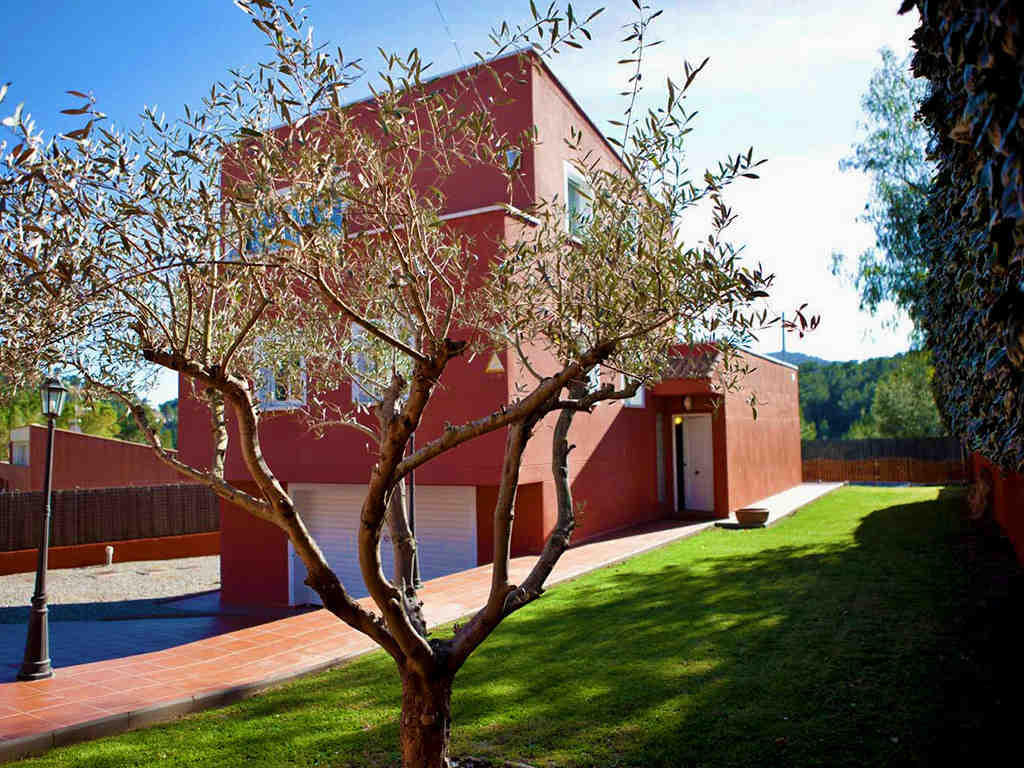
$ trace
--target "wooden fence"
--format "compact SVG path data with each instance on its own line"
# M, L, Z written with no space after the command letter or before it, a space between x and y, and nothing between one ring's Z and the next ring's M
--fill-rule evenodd
M205 485L176 485L127 487L57 491L53 493L50 545L54 547L210 532L219 530L219 506L213 493ZM38 547L44 499L42 492L0 492L0 551L15 551Z
M899 482L929 484L955 484L968 482L968 467L960 444L955 438L921 438L915 439L818 440L802 442L803 478L805 482Z

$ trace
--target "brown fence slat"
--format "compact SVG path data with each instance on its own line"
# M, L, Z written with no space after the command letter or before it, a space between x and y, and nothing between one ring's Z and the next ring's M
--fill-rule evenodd
M887 482L933 484L965 483L967 479L963 454L958 441L950 438L921 438L923 439L822 440L802 442L804 482Z
M51 521L51 546L59 546L200 533L220 530L219 507L215 495L205 485L166 485L158 486L54 491ZM43 510L43 492L0 492L0 552L37 548Z

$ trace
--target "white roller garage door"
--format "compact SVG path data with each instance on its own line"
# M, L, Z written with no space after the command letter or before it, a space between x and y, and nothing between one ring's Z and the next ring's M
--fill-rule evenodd
M416 485L416 530L420 551L420 577L425 580L476 566L476 535L475 486L430 486ZM290 484L289 488L300 515L344 585L355 598L367 596L357 558L357 536L359 515L366 488L362 485ZM318 596L302 583L307 574L304 564L292 555L292 599L294 604L319 603ZM390 579L393 569L393 558L390 538L385 527L381 550L384 573Z

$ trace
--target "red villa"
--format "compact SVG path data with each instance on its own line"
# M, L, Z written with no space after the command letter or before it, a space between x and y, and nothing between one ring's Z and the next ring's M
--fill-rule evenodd
M713 385L716 358L680 348L678 367L659 384L629 401L607 403L575 420L571 435L570 480L581 514L574 542L645 522L681 517L721 517L802 482L797 370L792 365L745 352L753 371L744 382L745 391L719 395ZM538 141L519 156L521 182L510 199L503 179L462 169L451 182L443 218L451 229L472 234L484 254L530 222L514 211L555 195L570 201L581 182L573 172L564 138L572 127L583 131L583 146L613 165L619 162L615 152L546 65L525 66L516 53L491 63L497 70L521 71L506 102L494 109L506 133L518 135L535 125ZM353 430L334 430L319 440L286 413L260 423L266 460L291 494L304 521L352 594L365 595L354 550L360 505L373 460L363 437ZM415 515L422 576L427 579L489 562L492 549L492 516L500 475L505 433L496 431L446 453L417 470ZM283 531L222 502L222 594L225 602L315 603L316 595L302 583L306 572ZM417 430L417 442L437 436L445 425L483 416L512 399L527 375L506 350L453 362ZM512 555L538 554L557 514L551 475L551 420L540 423L523 459L515 510ZM209 449L209 420L185 380L180 384L179 449L184 461L202 466ZM231 450L225 467L226 478L240 487L254 489L236 448ZM345 386L335 394L340 403L358 395ZM747 400L756 391L760 403L756 421ZM481 76L478 84L485 97L494 80ZM267 409L287 409L288 402L267 401ZM389 546L381 546L388 573Z

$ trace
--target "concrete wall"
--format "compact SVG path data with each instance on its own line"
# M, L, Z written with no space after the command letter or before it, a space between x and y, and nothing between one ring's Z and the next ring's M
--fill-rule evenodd
M150 447L141 444L90 435L57 428L54 435L53 490L173 484L188 482L186 478L161 461ZM44 484L47 428L35 424L15 430L15 434L25 429L29 434L29 463L27 467L0 463L0 481L5 481L6 490L33 491L42 490Z

